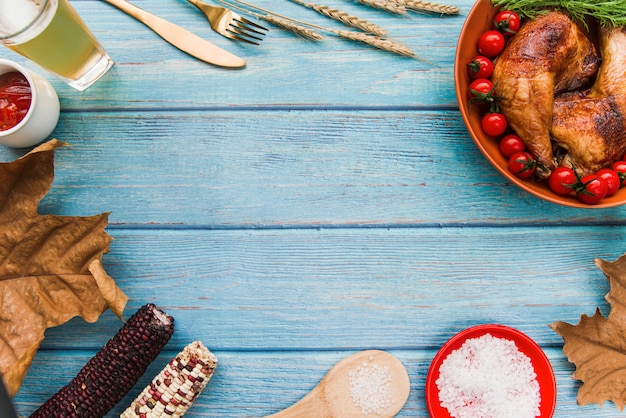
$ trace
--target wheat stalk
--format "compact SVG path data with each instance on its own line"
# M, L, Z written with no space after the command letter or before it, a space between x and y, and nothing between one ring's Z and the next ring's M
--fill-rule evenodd
M319 13L330 18L341 22L348 26L359 29L377 36L384 37L387 35L387 31L383 28L373 23L359 17L351 15L347 13L324 5L320 5L299 0L290 0L295 3L314 10Z
M260 15L258 17L274 25L290 31L302 37L310 40L319 41L323 39L322 35L315 31L307 27L298 24L289 19L284 18L270 14Z
M294 33L306 39L317 41L319 41L323 39L322 35L305 25L305 22L300 22L294 19L270 11L239 0L231 0L235 2L260 11L266 14L258 13L252 10L237 6L229 1L217 0L216 1L234 9L238 10L256 17L274 25Z
M389 0L358 0L358 2L364 5L382 10L393 13L398 14L406 14L406 7L402 5Z
M409 48L397 42L371 35L361 32L336 30L311 23L298 20L288 17L254 5L243 0L216 0L218 2L265 20L274 17L280 21L284 20L289 21L296 26L302 26L330 33L350 40L362 42L380 49L395 53L401 55L414 58L419 59ZM265 13L267 15L262 15L257 12L248 9L249 8ZM247 8L241 7L233 3L248 7Z
M377 48L383 50L405 56L415 58L416 56L411 49L404 45L394 41L373 36L360 32L340 30L333 30L331 32L339 36L350 40L362 42Z
M460 11L459 7L437 3L421 0L389 0L396 3L396 4L405 6L408 9L416 11L423 11L436 13L450 15L458 14Z

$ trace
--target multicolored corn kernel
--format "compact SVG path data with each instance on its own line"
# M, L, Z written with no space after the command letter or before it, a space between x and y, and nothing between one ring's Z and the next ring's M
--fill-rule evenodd
M174 330L174 319L151 304L147 304L140 308L126 323L82 369L75 378L32 414L30 418L100 418L105 416L130 390L144 373L149 364L155 359L169 340Z
M120 418L157 418L161 417L174 418L182 417L188 410L211 378L218 363L217 357L212 353L199 341L195 341L186 346L180 353L169 362L166 366L139 395L125 411L121 414Z

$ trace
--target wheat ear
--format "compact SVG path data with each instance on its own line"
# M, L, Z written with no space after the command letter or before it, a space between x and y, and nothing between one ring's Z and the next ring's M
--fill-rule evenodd
M397 4L405 6L407 9L417 11L423 11L449 15L454 15L460 13L460 8L455 6L437 3L421 0L390 0Z
M363 32L335 30L311 23L301 21L276 13L270 11L254 5L243 0L216 0L218 2L266 20L268 16L277 17L291 22L295 25L299 25L333 34L354 41L359 41L384 50L405 56L415 58L425 62L419 58L407 47L396 42L363 33ZM267 14L263 16L256 12L238 6L233 3L245 6Z
M264 20L278 27L282 28L302 37L309 40L319 41L323 39L323 36L309 27L296 20L270 11L239 0L231 0L237 3L244 5L249 8L253 8L264 13L262 14L246 8L241 7L228 1L220 0L216 0L216 1L234 9L238 10L256 17L256 18Z
M415 58L416 56L411 49L404 45L394 41L373 36L360 32L340 30L332 30L331 32L339 36L350 40L362 42L377 48L383 50L405 56Z
M393 13L398 14L406 14L406 7L400 4L387 0L358 0L358 2L364 5L382 10Z
M302 37L310 40L319 41L323 39L322 35L315 31L307 27L298 24L288 19L287 19L269 14L257 16L260 18L274 25L290 31Z
M377 36L384 37L387 35L387 31L378 25L356 16L351 15L346 12L335 9L328 6L309 3L299 0L290 0L295 3L314 10L320 14L343 23L348 26L359 29Z

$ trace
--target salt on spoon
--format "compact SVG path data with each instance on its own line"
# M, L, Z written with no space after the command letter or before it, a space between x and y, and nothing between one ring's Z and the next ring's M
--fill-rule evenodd
M371 417L382 418L393 417L402 409L408 398L410 390L410 383L407 371L402 363L394 356L384 351L376 350L365 350L352 355L342 360L330 369L326 375L315 388L294 405L266 418L307 418L344 418Z

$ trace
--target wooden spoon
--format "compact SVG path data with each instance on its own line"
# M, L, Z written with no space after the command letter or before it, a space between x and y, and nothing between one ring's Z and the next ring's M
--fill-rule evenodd
M294 405L268 417L275 418L305 417L318 418L346 418L372 416L379 418L393 417L402 409L408 398L410 390L410 384L407 372L402 363L395 357L387 352L376 350L365 350L352 355L344 359L331 368L327 374L314 389Z

